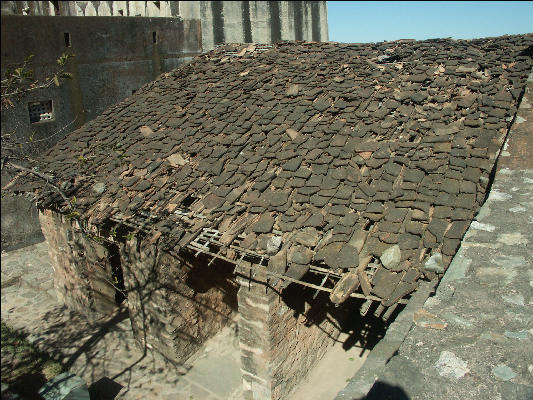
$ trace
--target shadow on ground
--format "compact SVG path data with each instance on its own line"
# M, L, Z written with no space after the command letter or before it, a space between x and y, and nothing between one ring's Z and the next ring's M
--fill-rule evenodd
M343 303L337 306L330 301L328 292L321 292L317 294L315 289L292 284L281 292L281 297L287 306L293 310L294 316L305 315L305 326L315 325L320 327L323 321L327 320L337 328L339 332L347 334L342 345L343 349L347 351L356 345L361 348L360 356L366 351L370 351L384 336L388 327L404 307L403 305L398 306L386 322L373 314L379 303L374 302L365 316L360 315L359 311L365 300L356 298L349 298ZM308 273L303 280L319 285L321 277Z
M394 386L378 380L375 383L367 395L359 400L410 400L406 393L402 388L398 386Z
M2 330L1 369L2 383L9 385L9 392L18 394L24 399L41 399L37 392L49 379L63 371L64 369L61 365L54 361L45 353L40 351L26 340L27 335L10 328L2 322ZM4 393L1 398L4 399Z

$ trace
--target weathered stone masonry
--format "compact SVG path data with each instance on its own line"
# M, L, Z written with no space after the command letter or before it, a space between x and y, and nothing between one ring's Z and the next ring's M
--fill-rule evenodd
M115 310L121 293L127 293L129 314L134 335L140 347L154 348L172 362L181 363L195 353L206 339L214 335L228 323L237 307L237 284L228 278L233 270L226 266L208 267L204 259L185 261L166 252L158 252L157 247L133 238L118 248L102 240L102 245L81 232L76 221L67 219L62 215L46 209L39 214L44 235L49 244L49 251L54 267L54 283L60 302L94 320ZM119 256L120 271L113 271L112 261ZM120 284L124 272L124 287ZM205 268L211 269L207 275Z
M309 302L301 300L304 308L300 314L289 306L290 298L301 297L303 288L295 285L285 293L289 298L284 299L280 294L280 286L269 287L266 277L261 271L254 273L251 280L245 276L250 274L243 267L241 276L238 280L241 286L238 293L239 307L239 334L244 391L246 399L284 399L296 385L325 353L340 335L340 324L334 324L335 318L328 316L320 321L309 320L310 314L327 314L323 309L327 303L322 301L319 306L321 310L312 310Z
M125 286L128 293L128 306L134 335L141 346L154 347L169 360L178 363L183 362L198 350L202 343L222 329L231 319L236 307L237 284L229 279L233 270L224 265L208 266L203 257L196 260L184 260L160 250L154 245L133 239L121 247L121 257L124 273Z
M238 297L239 327L243 381L249 399L280 399L287 395L323 355L339 336L340 328L331 315L318 321L309 320L311 314L326 314L325 310L311 310L311 304L303 299L300 286L286 289L281 296L280 282L272 289L264 274L253 273L252 280L244 269L236 283L232 278L233 266L220 264L209 266L207 260L201 257L197 260L188 260L157 249L154 244L133 238L120 246L119 252L132 328L139 346L155 349L173 363L182 363L197 351L203 342L221 330L231 319L237 309ZM83 313L93 320L116 309L116 281L109 258L113 256L108 248L83 234L75 221L49 210L39 213L44 234L48 242L55 275L54 280L59 300L71 308ZM296 301L305 307L297 311L289 305ZM320 301L321 306L325 308L326 302Z
M347 340L365 339L366 327L348 326L343 315L332 302L351 312L350 324L358 307L365 316L374 303L373 317L387 319L424 280L438 279L446 269L472 219L486 195L493 166L521 98L531 63L532 35L465 41L440 40L362 45L280 42L266 50L252 45L223 47L163 76L63 140L43 159L42 170L53 172L55 183L75 198L80 220L104 230L128 229L138 239L121 239L120 257L132 323L141 346L152 347L176 362L184 359L231 317L238 297L244 387L247 399L283 399L341 332L351 333ZM64 280L79 279L79 286L70 284L75 301L95 308L96 299L91 269L74 258L97 250L83 243L56 257ZM40 207L67 213L73 211L54 190L22 173L12 190L15 194L32 192ZM59 247L71 240L59 223L49 229L51 246ZM109 152L110 146L119 146L123 158ZM233 265L237 266L238 285L232 279ZM283 279L283 291L271 278ZM325 292L315 299L316 289Z
M39 217L43 233L49 245L49 252L54 270L54 284L59 301L65 304L70 308L80 312L92 319L106 314L116 309L116 291L114 281L113 268L109 251L105 246L87 238L80 231L75 220L70 220L63 215L54 212L50 210L44 210L39 213Z

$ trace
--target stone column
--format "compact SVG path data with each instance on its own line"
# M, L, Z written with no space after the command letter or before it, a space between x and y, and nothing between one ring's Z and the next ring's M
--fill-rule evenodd
M277 294L272 290L268 290L264 284L252 282L245 278L240 277L236 280L241 285L238 293L239 325L239 339L240 345L243 382L244 399L264 400L273 398L273 386L271 336L271 327L272 313L278 300ZM255 279L264 280L264 278L256 275ZM246 275L246 269L241 270Z
M325 42L329 41L328 20L327 2L325 1L321 1L320 4L320 14L319 12L320 20L320 41L324 41Z
M268 3L263 1L250 1L250 14L252 35L252 39L254 43L264 44L271 43L270 26L270 16Z
M295 38L294 25L293 20L293 16L290 16L289 11L289 3L286 1L280 1L280 12L281 34L281 40L294 40Z
M226 43L244 43L244 36L242 12L242 1L229 1L227 2L223 2L223 11L224 25L225 39Z
M200 1L200 17L201 21L202 43L202 51L206 52L214 49L213 19L212 5L210 1Z
M302 287L297 287L285 294L283 298L291 298L291 302L298 301L305 304L300 314L288 306L280 295L280 284L272 288L267 285L264 271L253 272L251 281L249 270L244 266L239 268L238 282L241 286L238 293L239 327L239 339L240 343L244 398L248 400L277 400L286 397L325 353L329 347L338 338L339 332L333 318L329 314L324 302L313 302L312 297L313 292ZM310 322L307 317L310 313L314 315L322 315L314 322Z

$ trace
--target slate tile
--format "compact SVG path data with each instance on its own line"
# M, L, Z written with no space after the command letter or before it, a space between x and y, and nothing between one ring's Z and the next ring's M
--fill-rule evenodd
M300 166L302 162L302 157L295 157L291 159L283 164L282 167L285 170L293 172L297 171Z
M267 233L271 232L275 221L273 217L271 215L267 214L262 214L258 220L250 226L250 230L256 233Z
M149 180L145 180L145 179L137 183L132 189L138 191L144 191L150 188L151 187L151 183Z
M441 242L444 235L445 230L448 228L448 221L444 219L432 218L427 228L429 232L433 234L438 242Z

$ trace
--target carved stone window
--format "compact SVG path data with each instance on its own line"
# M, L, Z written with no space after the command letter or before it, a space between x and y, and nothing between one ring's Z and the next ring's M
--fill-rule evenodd
M54 119L53 107L52 100L48 100L46 101L29 103L28 107L30 119L30 123L36 123L46 121L50 121Z

